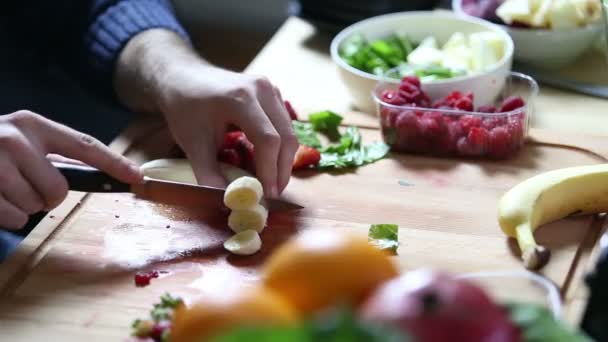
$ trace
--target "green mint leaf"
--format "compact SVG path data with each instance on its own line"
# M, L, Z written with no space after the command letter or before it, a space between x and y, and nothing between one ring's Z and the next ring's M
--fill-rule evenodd
M321 143L318 137L313 128L312 124L295 120L293 120L292 124L294 131L299 143L303 145L309 146L315 148L321 148Z
M386 143L377 142L372 144L364 146L365 151L364 154L364 163L371 163L381 159L385 157L389 153L390 148Z
M581 333L574 330L555 319L551 312L539 305L527 303L511 303L507 305L511 318L523 331L523 340L526 342L590 342L593 341Z
M312 342L308 337L306 330L305 330L300 327L244 327L223 335L211 339L211 342L246 342L253 341L276 342L281 342L285 341L294 342Z
M338 128L343 118L339 115L331 111L327 110L325 111L317 112L309 115L309 120L314 130L326 133L330 139L335 140L340 139L340 134Z
M398 235L398 225L394 224L374 224L370 226L368 234L368 239L373 245L382 250L388 250L396 254L397 250L399 246Z

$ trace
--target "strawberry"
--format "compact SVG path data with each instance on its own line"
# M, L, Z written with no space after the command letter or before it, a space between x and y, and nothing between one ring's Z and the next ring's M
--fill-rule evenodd
M300 145L295 155L293 166L293 170L297 170L317 166L321 158L320 152L316 149L305 145Z
M241 167L242 162L241 157L237 151L233 148L223 148L218 154L218 161L223 162L236 167Z
M246 137L244 132L240 131L231 131L224 134L224 143L222 147L222 148L226 148L230 149L235 148L237 144L237 140L242 137Z
M237 139L236 144L234 148L238 154L240 158L241 162L241 167L252 172L256 171L255 170L255 166L254 153L255 152L254 145L247 139L245 134Z
M293 107L289 101L284 101L284 104L288 113L289 113L291 120L298 120L298 116L296 112Z

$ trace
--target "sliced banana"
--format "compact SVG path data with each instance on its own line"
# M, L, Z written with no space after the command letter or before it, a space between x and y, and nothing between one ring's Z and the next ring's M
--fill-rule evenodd
M235 232L241 232L247 230L254 230L258 232L262 232L266 224L268 213L267 209L261 205L258 204L253 207L249 209L243 210L232 210L228 218L228 226Z
M225 249L234 254L241 255L251 255L257 253L261 248L261 240L257 231L253 230L245 230L238 233L233 236L225 241L223 245Z
M229 208L233 210L243 210L255 207L259 203L263 196L263 189L261 184L255 177L240 177L230 183L226 189L224 196L224 204Z

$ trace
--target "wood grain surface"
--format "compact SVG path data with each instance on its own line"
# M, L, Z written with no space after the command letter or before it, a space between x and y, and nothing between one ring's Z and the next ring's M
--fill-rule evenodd
M371 223L399 223L401 245L396 261L404 271L422 267L434 267L456 272L504 270L522 270L515 245L501 233L496 220L497 201L504 191L528 177L555 168L604 162L608 137L599 136L600 107L606 109L606 102L575 95L566 95L576 104L579 116L590 115L597 122L584 128L592 131L595 127L597 136L534 130L531 136L543 144L529 143L516 158L505 162L429 158L421 156L391 154L389 158L358 169L334 173L300 172L292 179L285 196L307 207L298 213L271 215L268 229L262 234L263 250L252 257L238 257L227 254L220 245L230 233L226 225L226 213L197 208L172 208L140 200L129 194L71 194L68 200L48 216L8 262L0 266L0 330L10 341L117 341L126 338L131 320L145 314L162 293L169 292L191 301L201 296L220 295L228 291L237 291L258 280L260 266L276 246L300 230L314 228L355 231L363 236ZM302 20L290 19L251 66L249 72L266 74L278 84L301 112L330 108L343 112L347 123L361 125L365 142L381 139L373 116L349 111L348 97L339 84L323 47L327 40L314 36L314 29ZM584 300L582 277L593 259L594 248L605 218L581 217L563 220L539 229L539 241L553 250L552 262L541 272L560 289L566 302L565 316L574 323ZM113 144L113 148L140 162L167 156L174 143L160 122L146 121L137 123ZM531 285L524 282L511 286L495 286L492 291L516 298L529 298ZM136 288L132 279L135 271L152 269L165 272L148 287ZM551 116L542 110L562 96L539 98L539 115ZM560 121L560 128L576 130L580 127L567 121Z

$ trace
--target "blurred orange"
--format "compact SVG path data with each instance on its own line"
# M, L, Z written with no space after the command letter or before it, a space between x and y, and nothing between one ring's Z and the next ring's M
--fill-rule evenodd
M189 307L182 305L177 308L173 316L171 335L171 342L189 342L205 340L239 327L251 325L260 326L281 326L294 324L297 320L294 310L279 296L264 288L250 288L240 293L221 298L210 298L200 301Z
M359 304L370 291L383 282L398 275L398 270L388 255L369 244L367 238L344 231L326 230L308 230L284 244L273 254L265 265L264 282L266 286L282 296L303 315L308 315L332 305L343 304Z

